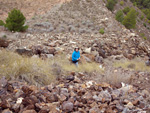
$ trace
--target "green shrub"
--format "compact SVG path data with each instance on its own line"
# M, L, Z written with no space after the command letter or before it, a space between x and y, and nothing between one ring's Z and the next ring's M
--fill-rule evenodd
M123 11L126 15L130 10L130 8L129 7L125 7L123 10Z
M150 20L148 22L150 25Z
M144 15L141 15L140 19L143 20L144 19Z
M147 16L146 16L149 21L150 19L150 11L148 15L147 13Z
M121 22L121 24L124 19L124 16L122 10L120 10L116 13L116 17L115 17L117 21Z
M144 27L148 26L146 24L146 23L143 23Z
M7 30L21 32L27 30L28 26L24 26L25 22L25 20L26 20L24 16L20 11L20 10L13 9L8 15L8 18L7 16L5 27L9 29Z
M144 36L143 39L146 40L147 40L147 37Z
M136 22L136 11L133 7L127 14L124 18L123 23L124 26L128 29L130 29L135 28Z
M102 34L104 34L104 29L102 27L99 32Z
M121 1L120 4L121 5L123 6L124 5L124 1Z
M113 11L114 7L117 2L116 0L107 0L107 2L106 6L109 10Z
M4 26L4 23L1 19L0 22L0 26Z

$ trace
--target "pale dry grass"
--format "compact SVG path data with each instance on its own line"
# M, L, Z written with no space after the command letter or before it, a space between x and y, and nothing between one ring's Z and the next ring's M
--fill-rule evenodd
M75 64L74 64L70 61L68 59L65 55L61 55L63 56L58 56L58 57L54 59L52 63L57 62L58 65L62 67L63 70L68 71L83 72L91 73L92 72L97 72L101 73L105 70L100 69L99 64L94 62L88 63L87 62L81 63L79 61L79 67L76 67Z
M56 78L52 75L51 71L52 73L50 66L51 66L49 62L41 60L42 59L36 58L32 58L24 57L12 52L8 52L3 50L1 51L0 52L0 76L4 76L8 79L16 79L23 80L29 83L37 85L39 84L44 85L44 84L48 84L54 80Z
M150 72L150 67L149 67L145 65L145 61L143 59L139 58L134 58L136 59L130 60L126 59L115 62L114 65L116 67L121 67L125 69L129 69L137 71L146 71Z
M44 85L52 83L50 82L55 82L56 77L63 75L65 75L69 72L73 71L78 72L88 72L86 73L95 72L102 72L102 70L100 69L98 64L94 63L85 63L79 64L79 66L78 68L67 59L66 55L61 55L56 57L52 59L43 60L39 58L30 57L32 58L21 56L13 52L10 52L3 50L1 51L0 52L0 78L4 75L7 79L20 80L26 81L28 83L38 85Z

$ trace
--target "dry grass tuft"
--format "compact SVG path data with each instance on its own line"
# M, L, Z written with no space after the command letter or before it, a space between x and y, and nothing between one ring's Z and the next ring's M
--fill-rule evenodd
M39 84L41 85L48 84L54 80L56 78L52 75L51 71L52 72L50 67L50 63L46 61L44 61L38 58L30 58L21 56L15 53L2 50L1 52L0 50L0 74L1 76L5 76L8 79L16 79L23 80L29 83L37 85Z
M129 69L137 71L146 71L150 72L150 67L149 67L145 65L145 61L140 58L136 58L132 60L129 60L127 59L115 62L114 65L116 67L121 67L125 69Z

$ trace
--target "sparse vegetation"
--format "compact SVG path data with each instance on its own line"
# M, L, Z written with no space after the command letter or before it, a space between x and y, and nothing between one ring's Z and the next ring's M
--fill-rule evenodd
M147 40L147 38L144 33L140 33L140 36L145 40Z
M142 38L145 40L147 40L147 37L145 36Z
M129 7L125 7L123 10L124 14L127 14L130 10L130 8Z
M124 26L128 29L130 29L135 28L136 22L136 11L133 7L127 14L124 18L123 23Z
M99 30L100 34L104 34L105 33L103 28L102 28Z
M8 15L8 16L6 20L6 24L4 26L7 28L9 29L7 30L21 32L27 30L28 28L28 27L26 24L24 27L25 21L26 20L24 16L20 11L20 10L13 9Z
M124 19L124 16L122 10L120 10L116 13L116 17L115 17L117 21L121 22L121 24Z
M143 37L146 35L144 33L140 33L140 36Z

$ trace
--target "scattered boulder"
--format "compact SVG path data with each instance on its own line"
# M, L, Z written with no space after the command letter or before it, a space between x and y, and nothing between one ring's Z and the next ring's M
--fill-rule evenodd
M15 52L21 55L29 56L33 56L33 54L32 50L23 48L24 49L16 49Z

